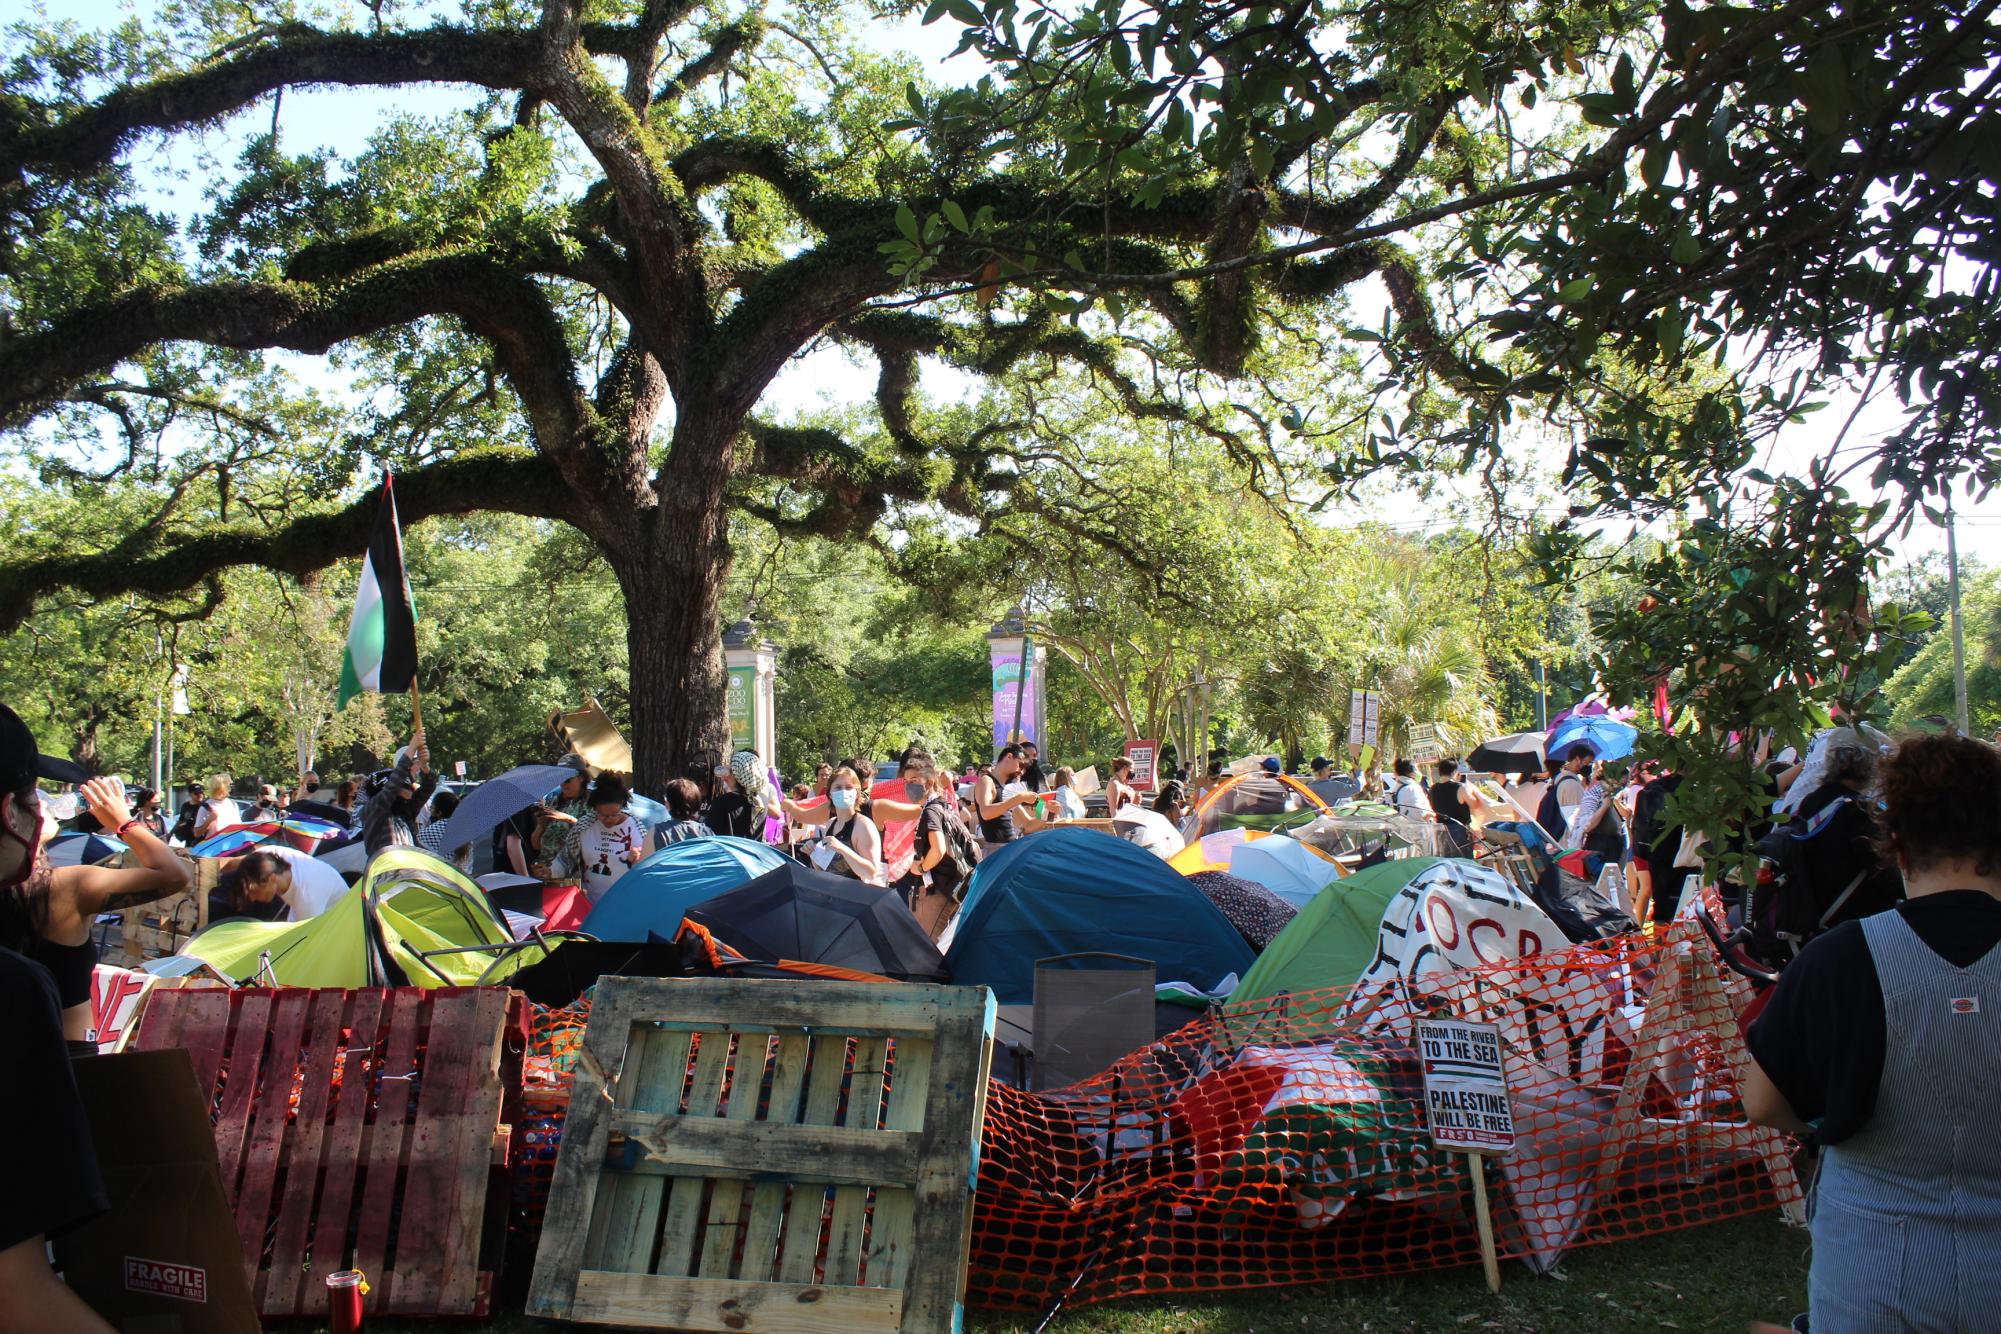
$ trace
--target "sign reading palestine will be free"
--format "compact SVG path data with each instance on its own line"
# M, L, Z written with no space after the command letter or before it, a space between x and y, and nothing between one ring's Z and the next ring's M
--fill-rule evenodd
M1440 1148L1463 1152L1504 1153L1514 1146L1515 1134L1499 1031L1496 1025L1450 1020L1421 1019L1417 1024L1418 1049L1423 1065L1427 1120L1432 1138Z

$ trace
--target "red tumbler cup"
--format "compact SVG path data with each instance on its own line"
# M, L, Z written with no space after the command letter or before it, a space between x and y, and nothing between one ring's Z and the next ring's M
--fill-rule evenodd
M360 1334L363 1327L363 1299L368 1290L364 1274L358 1270L346 1270L329 1274L325 1280L328 1291L330 1334Z

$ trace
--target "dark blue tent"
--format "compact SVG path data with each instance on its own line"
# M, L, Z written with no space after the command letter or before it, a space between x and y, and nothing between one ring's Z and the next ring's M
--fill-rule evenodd
M1255 957L1243 937L1195 885L1156 856L1127 841L1092 829L1056 828L1035 833L1002 849L979 867L947 942L946 961L955 985L988 985L1000 1004L1031 1004L1037 959L1080 952L1107 951L1152 960L1159 982L1183 981L1208 992L1232 972L1244 973Z
M787 859L771 846L731 835L682 840L647 856L618 880L593 907L579 929L604 941L646 942L650 933L671 940L688 909L784 865Z

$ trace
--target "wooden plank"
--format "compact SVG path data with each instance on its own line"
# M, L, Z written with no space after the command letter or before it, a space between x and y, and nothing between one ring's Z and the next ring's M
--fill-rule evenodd
M181 1045L190 1050L195 1066L197 1083L205 1098L213 1099L221 1065L227 1050L228 1036L240 993L226 990L199 990L174 993L174 1009L182 1016L175 1043L163 1043L158 1045Z
M576 1320L726 1334L755 1331L759 1334L879 1334L899 1328L903 1307L903 1294L883 1289L830 1287L586 1271L578 1277Z
M384 1262L390 1238L390 1224L407 1136L415 1055L425 1017L424 993L415 987L391 990L384 1019L389 1041L381 1069L368 1072L366 1081L375 1085L375 1134L365 1163L355 1242L354 1266L369 1276L375 1310L389 1310L398 1299L399 1274L385 1269Z
M752 1188L739 1272L746 1280L765 1281L771 1280L777 1258L777 1244L784 1219L787 1189L783 1182L758 1182ZM810 1041L803 1033L782 1035L778 1040L770 1091L765 1114L768 1122L792 1124L800 1114L799 1099L804 1088Z
M1635 1044L1624 1079L1607 1120L1607 1134L1598 1151L1600 1156L1586 1200L1605 1200L1613 1190L1628 1147L1636 1135L1645 1088L1668 1038L1679 1034L1687 1009L1683 996L1685 975L1680 951L1668 951L1661 962L1640 1023L1640 1040Z
M707 1222L704 1228L698 1272L703 1278L725 1278L734 1276L733 1264L749 1186L734 1180L717 1180L713 1186ZM773 1043L764 1035L740 1034L724 1115L729 1122L750 1122L756 1119L767 1072L773 1058Z
M369 1099L369 1082L362 1067L380 1032L382 1010L387 992L373 989L349 993L347 1012L348 1035L341 1056L341 1088L334 1122L325 1141L325 1169L318 1213L310 1236L312 1271L304 1276L301 1308L308 1315L326 1312L325 1274L352 1267L348 1262L347 1238L356 1181L362 1158L360 1153Z
M666 1184L659 1176L622 1173L607 1178L601 1189L601 1198L592 1220L592 1233L585 1251L586 1266L628 1272L644 1272L648 1268L659 1229L659 1217ZM627 1065L631 1073L621 1082L617 1105L658 1112L678 1109L684 1089L691 1044L689 1034L667 1032L643 1026L634 1030Z
M904 1288L912 1268L914 1239L913 1227L914 1191L905 1187L878 1187L862 1282L875 1287ZM928 1102L934 1042L927 1039L903 1038L895 1041L894 1062L884 1126L887 1131L921 1133Z
M224 1191L234 1211L240 1197L242 1164L262 1063L273 993L267 990L239 993L242 1002L236 1007L229 1037L227 1078L222 1103L215 1126L219 1168ZM261 1250L261 1233L254 1248L245 1236L246 1263L254 1265ZM239 1212L239 1233L247 1232L249 1226Z
M725 1030L698 1034L700 1046L696 1053L683 1113L669 1112L634 1118L645 1126L644 1135L655 1142L679 1142L685 1137L702 1143L702 1132L723 1126L717 1117L723 1082L731 1052L731 1034ZM659 1258L652 1271L663 1275L688 1275L694 1272L700 1250L702 1206L706 1182L703 1176L683 1172L673 1176L662 1225ZM621 1114L612 1118L615 1130L623 1123L628 1134L639 1139L641 1132ZM683 1166L706 1166L697 1156L682 1159ZM642 1153L648 1150L642 1139Z
M1691 955L1688 967L1693 979L1691 1000L1729 1065L1735 1085L1741 1091L1748 1076L1751 1059L1743 1035L1739 1030L1721 976L1709 954L1708 943L1694 923L1685 923L1689 931ZM1746 1128L1754 1149L1772 1181L1775 1194L1786 1198L1779 1208L1785 1221L1798 1227L1806 1224L1805 1205L1786 1138L1773 1128L1747 1123Z
M742 1125L719 1118L676 1117L670 1114L613 1112L612 1132L626 1134L638 1149L635 1161L626 1169L618 1153L611 1154L611 1166L639 1173L666 1174L678 1179L715 1178L748 1181L777 1178L849 1186L885 1181L914 1182L922 1146L918 1136L846 1127L797 1127L758 1122Z
M697 986L687 980L608 976L600 981L597 1001L600 1005L611 995L624 995L644 1013L669 1026L699 1031L809 1031L815 1034L930 1035L947 1010L953 1007L952 988L919 985L865 984L805 985L769 979L700 979Z
M481 1309L479 1255L487 1192L494 1182L492 1152L497 1141L505 1091L501 1075L501 1062L512 997L506 988L481 988L474 991L475 1003L467 1022L472 1026L464 1082L466 1091L456 1110L459 1132L455 1143L447 1144L445 1166L457 1174L449 1212L436 1309L443 1314L473 1313Z
M252 1293L263 1310L263 1251L291 1112L290 1096L299 1067L306 1020L313 993L303 991L281 991L272 996L268 1052L264 1055L247 1133L242 1182L234 1209L244 1242L244 1259L251 1272ZM239 1030L239 1049L246 1035Z
M843 1131L815 1133L822 1146L818 1157L832 1169L856 1171L865 1184L839 1185L835 1191L823 1271L825 1283L847 1287L856 1286L859 1276L869 1183L907 1184L913 1180L920 1146L917 1135L880 1132L889 1041L882 1037L866 1037L856 1040ZM796 1180L810 1179L805 1172L788 1172ZM897 1146L894 1158L885 1146ZM842 1140L830 1139L837 1132Z
M298 1312L312 1215L311 1206L322 1167L328 1115L334 1096L331 1074L341 1034L348 993L328 988L312 992L304 1042L299 1110L288 1154L286 1205L280 1209L269 1270L263 1275L264 1286L258 1294L259 1310L268 1315Z
M912 1266L905 1289L905 1329L951 1331L960 1328L973 1203L996 1010L990 992L978 988L979 1008L964 1004L939 1025L922 1135L927 1151L914 1192L913 1252L925 1262Z
M608 978L600 982L576 1068L526 1309L528 1314L550 1318L571 1318L584 1246L597 1199L608 1131L608 1103L625 1064L635 989L612 984L620 979Z
M778 1276L784 1282L811 1283L814 1279L826 1190L818 1184L794 1184L785 1222ZM806 1100L799 1123L806 1126L832 1126L838 1109L840 1090L846 1071L848 1038L829 1034L812 1038Z
M400 1173L401 1214L396 1229L394 1310L427 1315L437 1312L452 1230L461 1223L456 1199L463 1165L484 1176L486 1143L462 1148L464 1111L475 1096L471 1077L478 1005L478 993L460 989L430 991L424 999L428 1028L404 1165ZM469 1149L474 1156L468 1165L458 1156ZM476 1232L477 1218L466 1224Z

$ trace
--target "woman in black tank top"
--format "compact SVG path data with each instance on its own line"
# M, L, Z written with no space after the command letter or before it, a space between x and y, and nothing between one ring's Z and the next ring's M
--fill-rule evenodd
M44 819L32 777L39 769L62 763L40 761L26 728L15 715L0 706L0 746L11 752L25 747L27 756L0 753L0 771L30 775L25 791L9 794L9 837L27 844L35 863L23 882L0 891L0 944L40 961L55 978L62 1007L65 1037L78 1049L88 1048L92 1029L90 986L97 950L90 931L97 915L135 907L185 890L192 881L188 864L132 816L117 780L95 777L83 783L82 796L104 832L125 842L138 866L128 869L88 866L50 867L44 845L53 823Z

